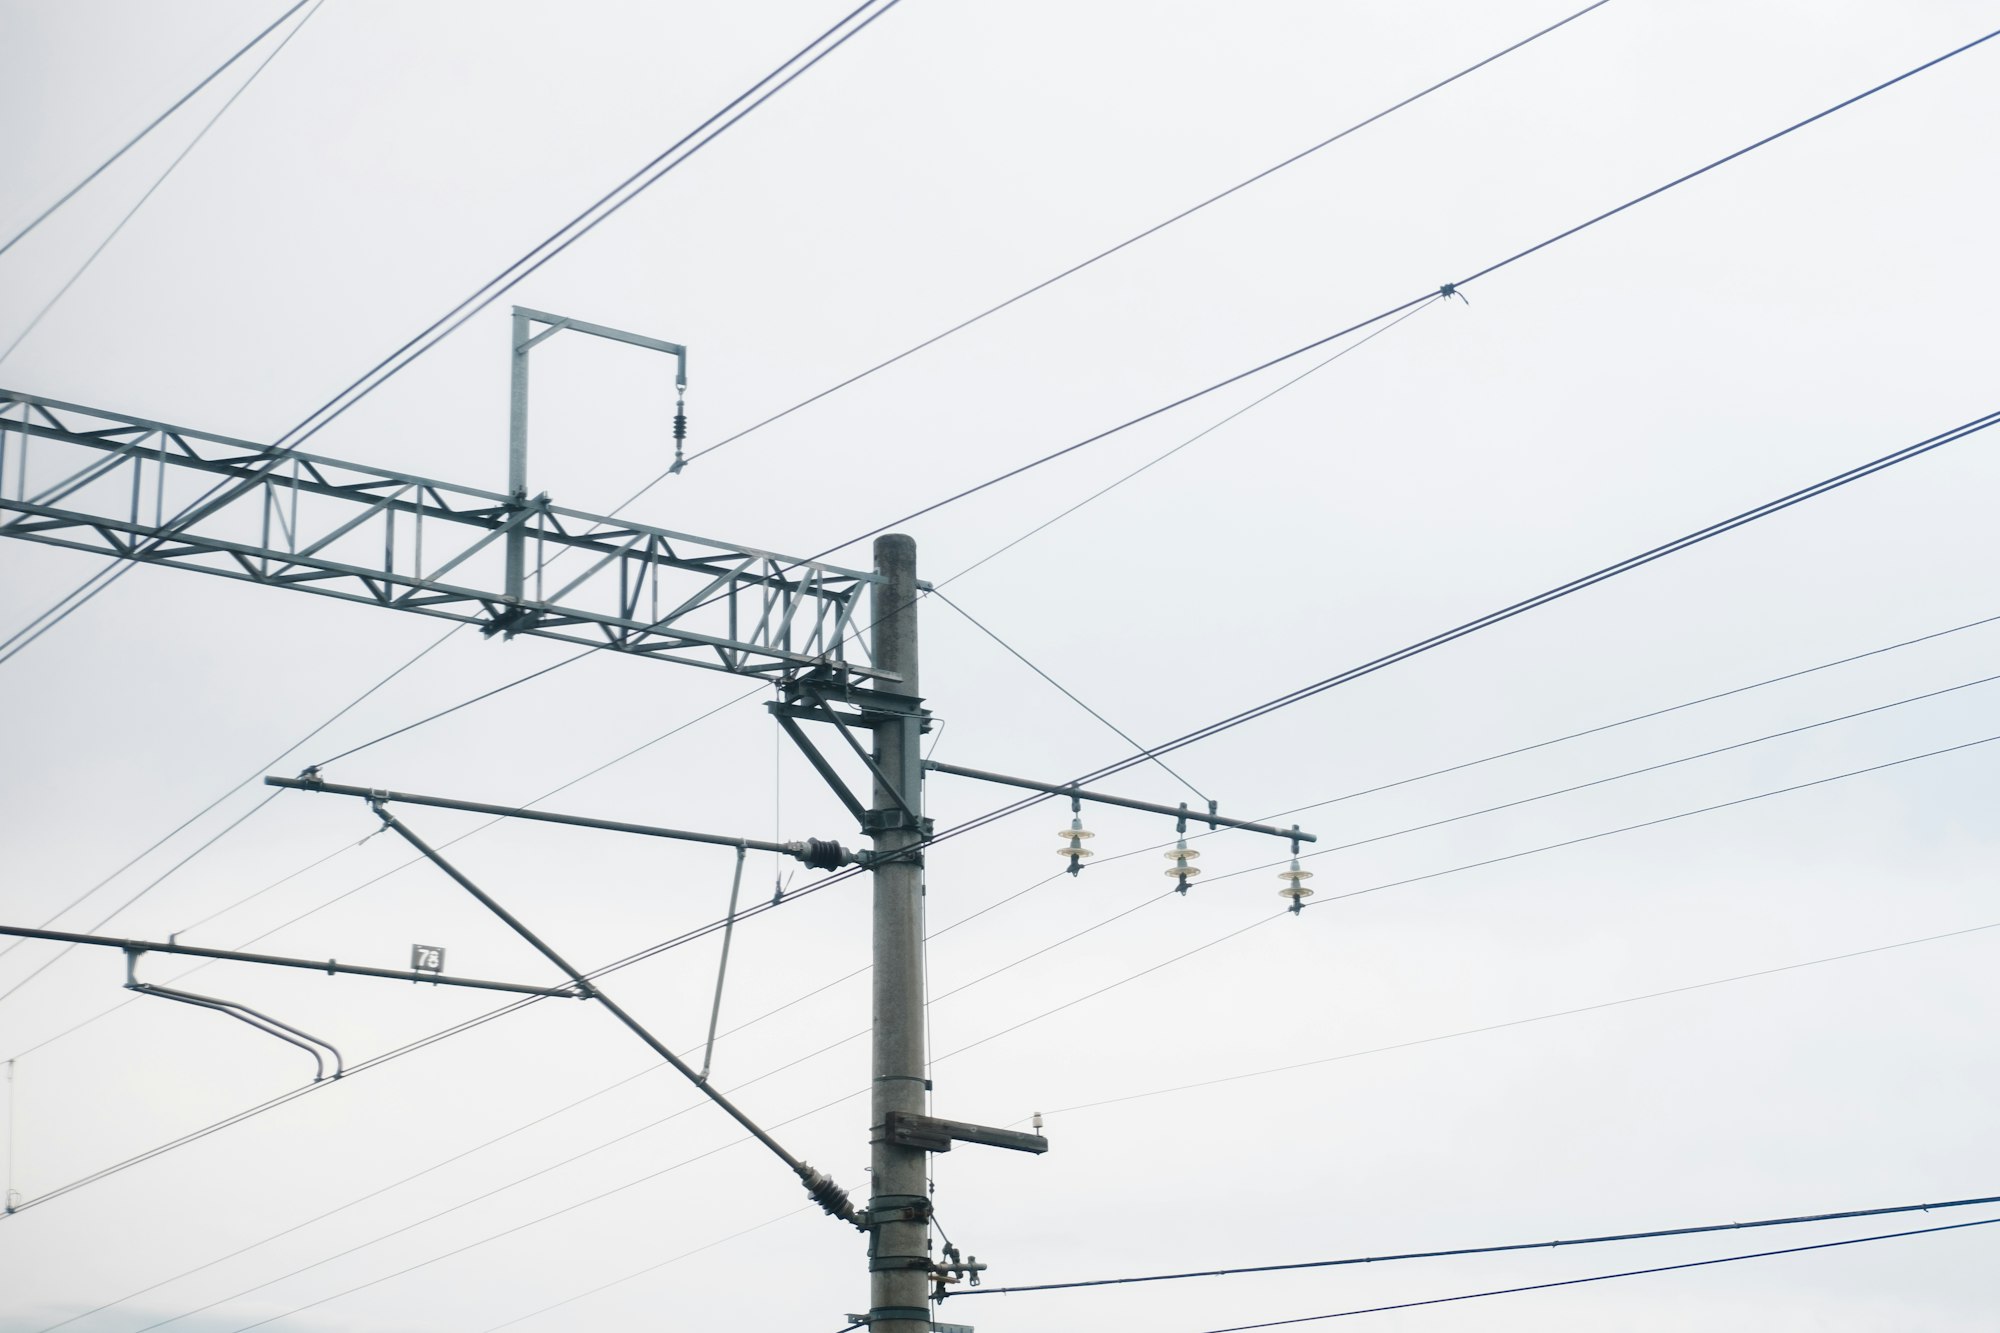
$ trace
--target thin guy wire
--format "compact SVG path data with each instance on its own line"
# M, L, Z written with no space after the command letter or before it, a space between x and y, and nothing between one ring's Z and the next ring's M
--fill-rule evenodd
M0 363L4 363L83 276L158 190L272 62L315 16L324 0L312 0L312 6L230 95L53 295L0 353Z
M1369 1314L1437 1305L1493 1296L1554 1289L1622 1278L1685 1270L1747 1260L1851 1246L1876 1241L1961 1230L2000 1223L2000 1217L1978 1221L1850 1238L1841 1240L1583 1277L1342 1311L1207 1330L1203 1333L1246 1333L1255 1330Z
M151 121L108 158L46 208L0 247L0 256L4 254L93 181L181 107L205 88L291 16L305 6L308 0L298 0L274 20Z
M1347 1051L1303 1061L1121 1095L1049 1110L1046 1115L1072 1114L1126 1102L1176 1094L1464 1038L1565 1018L1850 960L2000 929L2000 920L1959 929L1761 969L1474 1027L1409 1039L1384 1045Z
M970 624L1122 740L1150 758L1164 771L1202 801L1210 800L1205 793L1162 760L1150 755L1141 744L1033 662L1012 645L934 586L931 592Z
M773 415L689 455L685 462L691 463L901 361L1029 297L1108 258L1403 109L1602 7L1609 0L1598 0L1557 21L1298 152L1109 247L940 332ZM630 504L671 474L663 473L625 502Z
M1252 410L1433 305L1442 298L1435 297L1407 311L1311 366L1306 370L1258 396L1194 434L1056 514L1047 520L964 567L934 586L934 591L956 581L1118 488Z
M754 1139L745 1135L646 1174L625 1181L599 1193L399 1269L239 1327L230 1333L245 1333L416 1271L598 1202ZM772 1129L782 1128L830 1109L864 1094L864 1090L857 1090L771 1125Z
M1396 1253L1369 1256L1063 1282L975 1288L945 1294L949 1296L989 1296L1159 1282L1198 1278L1252 1275L1428 1259L1462 1257L1658 1239L1939 1211L2000 1203L2000 1195L1880 1207L1587 1236L1575 1238Z
M264 809L280 794L280 790L274 790L162 873L92 924L88 929L93 932L101 928L179 870ZM78 946L72 943L63 945L19 980L0 993L1 1003L32 982Z
M227 800L417 663L464 626L455 626L419 652L250 773L208 804L176 826L76 898L44 919L39 926L46 928L63 915L75 908ZM23 941L17 939L0 948L1 957Z

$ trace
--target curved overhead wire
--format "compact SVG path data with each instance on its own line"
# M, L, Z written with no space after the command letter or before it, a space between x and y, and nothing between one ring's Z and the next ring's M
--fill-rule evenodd
M95 180L126 153L223 73L311 0L298 0L134 135L123 145L0 246L0 255L3 255L71 199Z
M2000 1194L1899 1205L1594 1235L1567 1239L1543 1240L1354 1257L1061 1282L973 1288L945 1293L949 1298L1016 1294L1215 1277L1252 1275L1428 1259L1463 1257L1670 1238L1921 1213L2000 1204Z
M1692 1269L1748 1260L1846 1247L1883 1240L1941 1233L2000 1223L2000 1217L1969 1222L1870 1235L1820 1243L1636 1269L1369 1307L1210 1329L1203 1333L1239 1333L1347 1317L1432 1306L1501 1295L1556 1289L1616 1279Z
M787 408L689 455L685 462L693 462L899 362L1018 303L1307 158L1599 9L1610 0L1598 0L1353 124L1051 276ZM628 506L672 474L663 472L625 502Z
M214 128L219 121L316 14L325 0L311 0L312 6L230 95L66 280L0 353L0 363L4 363L82 277L182 163Z

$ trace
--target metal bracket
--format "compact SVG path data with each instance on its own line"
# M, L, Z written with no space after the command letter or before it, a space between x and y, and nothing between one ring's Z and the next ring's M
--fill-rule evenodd
M868 810L861 813L860 826L864 832L874 834L888 831L915 830L926 842L933 836L934 820L928 817L915 817L903 809L887 810Z
M891 1111L887 1113L883 1124L875 1127L873 1142L918 1148L931 1152L948 1152L954 1140L1039 1154L1048 1150L1048 1142L1045 1136L942 1119L915 1113Z
M791 711L784 706L773 703L766 706L777 719L781 727L800 749L812 766L859 824L865 824L869 811L850 789L844 780L825 757L799 727Z
M931 1199L919 1197L911 1197L909 1202L884 1206L879 1203L873 1203L859 1214L860 1226L871 1227L887 1223L906 1222L926 1222L933 1216L934 1210Z

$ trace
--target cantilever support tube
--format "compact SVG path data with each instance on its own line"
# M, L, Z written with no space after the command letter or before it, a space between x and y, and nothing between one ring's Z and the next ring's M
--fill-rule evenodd
M790 1168L821 1207L836 1218L858 1224L852 1202L830 1179L793 1155L722 1093L709 1086L704 1077L677 1055L556 951L389 812L382 800L370 797L370 805L385 826L396 833L571 979L581 994L600 1003L628 1029Z
M721 945L716 985L707 1040L704 1051L703 1062L698 1081L705 1085L712 1066L712 1050L716 1037L723 991L733 934L747 849L739 846L735 863L731 892Z

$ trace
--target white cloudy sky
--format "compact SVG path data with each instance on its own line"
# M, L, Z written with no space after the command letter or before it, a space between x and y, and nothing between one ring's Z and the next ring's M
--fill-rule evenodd
M1028 959L933 1006L933 1031L936 1066L938 1113L1000 1125L1047 1113L1045 1158L963 1147L935 1163L940 1220L999 1285L1530 1240L1990 1194L1995 948L2000 914L1992 889L1992 745L1357 897L1243 931L1280 908L1261 838L1211 838L1194 894L1161 901L1160 819L1093 811L1100 866L1053 883L1053 805L939 847L928 872L934 926L1019 895L933 944L935 993ZM952 585L961 606L1133 737L1178 734L1993 409L1996 41L1473 285ZM37 1197L301 1085L303 1055L207 1013L125 995L116 953L74 952L0 1004L0 1059L16 1055L11 1184L33 1206L0 1221L0 1329L72 1328L490 1330L744 1327L830 1333L867 1302L861 1246L601 1012L543 1003L45 1202ZM1548 24L1578 5L1460 0L904 4L512 294L520 303L688 343L696 446L755 422ZM810 553L1477 269L1993 29L1993 5L1614 0L1589 16L1080 276L704 460L639 503L642 520L780 551ZM825 26L838 5L328 1L0 370L0 386L226 434L270 439ZM1228 811L1261 816L1996 616L1993 445L1980 436L1176 755L1173 766ZM145 567L7 663L0 921L40 923L437 637L435 622ZM550 972L438 874L413 867L352 803L287 793L113 917L108 931L234 947L367 883L257 947L396 967L413 939L447 945L455 971L540 981ZM1990 1328L1998 1232L1978 1229L1367 1317L1395 1330ZM0 232L10 234L274 15L277 1L0 3ZM1979 686L1319 858L1323 899L2000 735L1997 686ZM2000 623L1298 817L1327 844L1363 840L1991 676ZM741 694L729 677L601 655L331 766L335 780L515 803L542 793ZM1995 1215L1993 1211L1565 1251L947 1303L980 1332L1221 1328ZM721 914L728 852L510 825L453 849L464 869L583 963L603 963ZM852 836L844 814L745 702L563 792L551 808L758 836ZM1131 749L935 599L924 603L925 685L948 761L1063 780ZM498 489L505 453L504 301L315 439L318 452ZM642 353L560 338L538 357L533 486L580 510L607 510L664 467L663 367ZM866 985L853 978L718 1045L716 1078L801 1155L865 1192L863 1103L861 1041L751 1080L866 1027ZM1253 379L911 525L928 576L950 575L1277 385ZM494 1007L483 994L216 965L189 985L258 1006L366 1058ZM10 342L242 79L240 66L0 261L0 335ZM751 1019L866 964L867 896L856 882L761 917L738 933L724 1020ZM273 768L287 773L559 658L561 646L462 634ZM683 1047L706 1030L712 939L619 974L615 994ZM97 567L83 554L0 546L0 631L11 633ZM89 927L262 798L246 789L59 920ZM1391 1051L1370 1051L1884 946L1884 952ZM991 809L996 791L936 778L929 801L945 824ZM1354 1052L1355 1058L1109 1105L1087 1104ZM1114 785L1165 802L1187 790L1142 768ZM0 958L7 986L55 953L35 943ZM412 812L436 841L479 821Z

